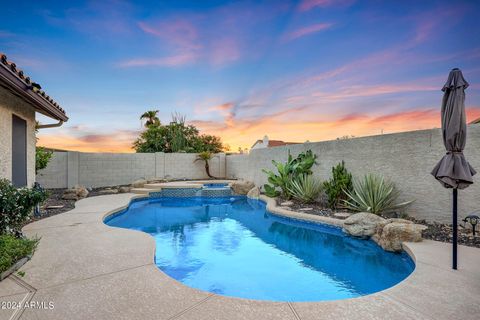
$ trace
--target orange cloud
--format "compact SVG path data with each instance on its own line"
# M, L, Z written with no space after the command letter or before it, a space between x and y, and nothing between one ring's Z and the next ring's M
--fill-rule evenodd
M336 118L292 117L305 109L304 106L271 114L248 118L236 118L227 115L223 121L208 121L202 120L190 121L204 133L213 134L221 137L224 142L230 146L232 150L236 150L240 147L249 149L255 141L266 134L272 139L284 140L300 142L329 140L348 135L363 136L407 131L440 127L440 112L439 108L420 109L383 115L372 115L355 113ZM87 135L78 137L66 134L59 135L45 134L40 134L38 144L53 148L91 152L134 152L131 148L132 143L138 135L138 131L120 131L109 134L103 134ZM468 107L467 112L467 122L480 117L480 107ZM234 104L227 103L213 108L217 110L228 111Z
M132 131L117 131L113 133L105 134L89 134L82 136L77 136L66 134L52 134L39 132L37 145L44 146L51 148L66 150L70 150L86 152L112 152L131 153L135 151L131 148L132 144L138 135L138 132Z

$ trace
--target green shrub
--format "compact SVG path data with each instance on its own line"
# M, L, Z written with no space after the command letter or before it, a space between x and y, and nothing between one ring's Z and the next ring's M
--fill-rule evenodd
M47 165L51 158L53 154L52 152L47 150L43 147L37 147L36 150L36 155L35 172L38 173L38 171L43 169L47 167Z
M332 168L332 178L324 183L323 187L327 196L327 203L328 207L334 210L337 208L340 201L346 200L347 198L346 192L350 192L353 188L352 181L352 176L345 167L344 161L343 161Z
M24 257L33 253L38 243L38 239L34 239L32 240L24 238L18 238L11 235L0 235L0 252L2 253L0 256L0 273L1 273L7 270L14 264L19 260Z
M6 179L0 179L0 234L11 233L19 234L22 226L29 218L34 207L38 204L46 200L49 194L44 190L32 188L16 188Z
M263 169L263 172L267 174L269 184L264 185L265 192L267 196L274 197L281 195L288 199L290 199L292 195L289 189L291 182L301 175L308 175L312 174L311 168L316 162L316 155L313 154L311 150L301 153L295 158L293 158L289 150L287 161L286 163L280 163L272 160L273 165L277 168L277 174L270 170Z
M356 211L363 212L369 212L375 214L389 213L405 207L414 201L410 201L398 203L399 192L395 187L394 183L387 181L381 176L373 174L368 174L363 177L363 179L355 180L353 184L353 191L347 192L348 200L344 200L343 202L346 208Z
M313 175L303 174L294 179L288 187L288 189L293 198L305 203L309 203L313 202L317 199L319 195L322 190L322 185L320 181L312 176Z

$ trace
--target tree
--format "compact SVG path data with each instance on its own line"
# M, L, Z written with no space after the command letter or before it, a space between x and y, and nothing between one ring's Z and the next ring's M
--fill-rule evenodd
M210 178L216 179L215 177L210 174L209 166L209 162L207 162L213 158L213 154L211 152L207 151L203 151L198 154L196 160L195 158L194 162L200 161L204 161L205 163L205 169L208 176Z
M167 125L150 125L141 133L139 138L133 143L133 148L138 152L150 153L153 152L163 152L170 153L175 152L196 153L206 151L213 153L217 153L223 151L223 145L220 138L212 135L200 134L199 130L194 126L185 124L185 117L177 114L173 114L171 122Z
M140 120L142 120L146 119L145 126L147 128L152 125L160 125L160 121L157 115L159 112L159 110L151 110L145 112L141 115Z
M47 165L51 158L53 154L51 151L47 150L43 147L36 147L36 156L35 171L36 175L40 169L41 170L47 167Z

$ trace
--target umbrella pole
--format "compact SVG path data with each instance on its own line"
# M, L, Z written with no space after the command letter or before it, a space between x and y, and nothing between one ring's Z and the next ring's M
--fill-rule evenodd
M457 228L458 230L457 221L457 204L458 192L457 188L453 188L453 221L452 225L453 233L453 242L452 269L457 270Z

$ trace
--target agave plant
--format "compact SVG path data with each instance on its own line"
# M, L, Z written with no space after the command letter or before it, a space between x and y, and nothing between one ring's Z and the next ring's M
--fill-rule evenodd
M345 190L348 199L342 201L345 207L352 210L362 212L369 212L375 214L389 213L405 207L412 203L414 201L399 202L397 201L400 193L392 182L386 180L381 176L373 174L369 174L358 180L354 180L353 185L353 190L349 191Z
M312 176L313 175L304 174L299 176L291 182L289 186L287 187L292 197L302 202L306 203L310 203L316 200L322 190L322 185L320 181Z

